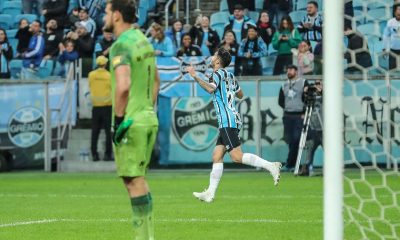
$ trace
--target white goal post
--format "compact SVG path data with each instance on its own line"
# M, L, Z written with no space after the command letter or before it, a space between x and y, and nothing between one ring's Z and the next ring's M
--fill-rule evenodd
M344 231L343 226L343 151L343 106L342 97L344 76L343 75L343 36L344 14L344 0L324 0L323 56L324 56L323 68L324 94L323 98L324 118L324 168L323 172L324 176L324 218L323 222L324 230L324 240L342 240Z

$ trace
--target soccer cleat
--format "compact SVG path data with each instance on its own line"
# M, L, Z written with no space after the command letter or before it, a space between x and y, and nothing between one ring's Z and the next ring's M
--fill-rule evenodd
M274 167L270 172L270 173L272 176L274 181L274 185L277 186L279 184L280 176L280 170L282 166L283 165L279 162L274 162L273 165L274 163Z
M202 192L193 192L194 197L198 198L200 200L205 202L210 203L213 201L214 197L214 195L213 195L207 190L206 190Z

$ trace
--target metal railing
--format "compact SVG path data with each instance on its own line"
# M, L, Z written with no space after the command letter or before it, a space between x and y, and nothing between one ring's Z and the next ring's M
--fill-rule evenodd
M60 171L61 161L61 143L64 138L68 128L68 135L69 137L72 129L72 123L71 125L72 117L72 98L73 94L72 93L73 87L72 83L75 78L75 74L81 71L76 71L77 65L82 61L77 61L79 62L70 63L67 75L64 86L63 94L61 98L57 108L55 108L48 110L50 108L45 108L50 112L49 116L53 111L58 115L57 120L57 136L55 139L50 136L51 142L49 148L45 148L46 152L51 150L52 142L56 142L56 153L57 171ZM67 108L67 123L62 126L62 111L61 113L62 108L65 103L66 100L68 105ZM51 155L46 159L45 157L45 162L47 162L46 166L51 166ZM48 167L45 171L52 171ZM50 123L50 133L51 131L51 121Z
M169 0L165 6L164 13L165 11L165 30L167 30L169 25L169 8L171 4L175 1L176 1L176 19L179 19L179 0L178 1L176 0Z

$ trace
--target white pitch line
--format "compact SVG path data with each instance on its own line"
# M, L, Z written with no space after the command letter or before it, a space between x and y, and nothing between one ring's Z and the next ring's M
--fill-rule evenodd
M237 223L241 224L246 223L268 223L291 224L295 223L302 224L308 224L312 223L317 224L322 223L322 220L303 220L299 219L293 220L266 219L220 219L198 218L177 218L173 219L155 219L156 222L179 223ZM92 222L96 223L105 222L130 222L131 219L122 218L120 219L44 219L38 220L20 221L9 223L0 224L0 228L16 227L21 226L27 225L46 224L64 222ZM400 222L393 222L390 224L399 224ZM363 222L370 222L368 221L360 221Z
M213 222L234 223L322 223L322 220L289 220L269 219L218 219L198 218L192 218L188 219L182 218L178 218L176 219L156 219L156 221L161 222Z
M94 198L92 199L101 198L120 198L124 195L114 194L115 195L109 194L100 194L96 195L96 194L91 195L85 194L50 194L52 193L46 194L14 194L0 193L0 197L19 198L37 198L41 197L54 198L60 197L65 198ZM217 198L224 199L301 199L321 199L324 197L321 195L314 195L306 194L301 196L297 195L240 195L242 196L234 195L222 195ZM157 195L158 198L166 198L175 199L178 197L175 195ZM383 195L379 195L380 198L391 198L394 196L389 194L385 194ZM185 194L188 196L192 196L191 192ZM351 198L354 196L349 195L344 198Z
M28 221L20 222L8 223L4 224L0 224L0 228L8 227L12 227L24 225L41 224L56 222L60 221L56 219L43 219L45 220Z
M122 195L117 194L113 195L108 195L104 194L104 195L99 194L99 195L75 194L14 194L0 193L0 197L19 198L36 198L43 197L54 198L61 197L66 198L64 197L73 198L121 198ZM266 199L292 199L297 198L295 199L303 198L307 199L314 198L322 198L322 195L305 195L301 196L295 195L240 195L242 196L234 195L222 195L218 198L225 199L261 199L259 198ZM175 195L157 195L157 197L162 198L168 198L175 199L178 197ZM191 197L193 193L189 192L186 195Z
M210 223L217 223L215 222L224 223L322 223L322 220L290 220L268 219L219 219L197 218L177 218L175 219L155 219L156 222L160 222L183 223L197 223L201 222ZM43 219L39 220L19 221L16 222L0 224L0 228L14 227L28 225L45 224L61 222L127 222L132 221L129 219Z

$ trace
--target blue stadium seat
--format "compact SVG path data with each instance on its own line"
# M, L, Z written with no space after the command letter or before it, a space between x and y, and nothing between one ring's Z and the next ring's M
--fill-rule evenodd
M378 1L364 1L367 2L363 4L366 4L367 9L370 10L380 8L385 8L387 5L388 7L393 5L393 1L390 0L390 3L389 0L380 0Z
M55 65L54 70L52 75L56 76L60 76L63 70L64 70L64 66L62 65L61 64L59 61L55 61Z
M138 8L138 12L139 14L137 24L138 22L139 26L143 26L145 23L147 19L147 8L139 6L141 7Z
M318 43L317 41L310 41L312 51L314 51L315 47Z
M258 21L259 15L260 13L256 11L248 11L248 16L256 23Z
M13 53L14 57L16 56L17 52L18 39L14 38L9 38L9 40L8 38L9 42L13 49Z
M360 10L356 10L355 8L354 13L354 17L353 17L356 22L356 26L357 25L365 24L365 17L363 13L364 12Z
M67 12L68 12L69 15L72 11L72 9L73 9L79 6L78 0L69 0L69 4Z
M29 23L32 23L33 21L38 19L37 15L33 14L20 14L16 16L15 16L13 20L14 20L13 25L14 28L18 28L19 26L19 21L22 19L27 19Z
M224 25L214 25L216 26L212 27L218 34L218 35L221 41L223 39L224 35L223 36L224 32Z
M322 13L324 9L324 4L323 6L324 1L322 0L316 0L318 4L318 8L321 13Z
M10 29L6 30L6 32L8 39L15 38L16 32L17 34L18 29Z
M387 21L383 21L379 22L379 24L380 31L383 35L385 29L387 25Z
M368 41L368 45L371 46L377 42L381 41L379 40L381 39L377 36L372 35L368 35L365 37Z
M261 60L263 71L263 75L271 75L273 74L273 70L277 56L268 56L266 57L262 57Z
M210 26L214 28L213 26L218 25L224 25L228 22L229 18L229 12L217 12L212 14L211 13L210 20Z
M290 18L291 17L293 24L294 22L295 28L296 26L296 25L300 23L303 18L303 17L307 15L307 12L304 10L297 10L299 11L294 11L289 13Z
M0 27L7 30L8 29L10 29L10 24L11 26L12 19L11 15L7 14L0 14Z
M219 10L222 11L230 12L229 11L227 0L221 0L220 2L220 6Z
M261 10L262 12L263 8L264 0L255 0L255 7L256 11L260 12Z
M358 10L362 11L364 7L363 2L363 0L353 0L353 8L354 10Z
M151 0L147 1L149 2L149 9L152 10L155 8L156 8L157 2L157 0Z
M217 31L219 38L222 39L224 38L224 28L229 19L229 12L218 12L211 14L210 20L210 24L211 28Z
M297 0L297 3L296 1L294 9L297 11L301 10L305 10L307 8L307 4L308 0Z
M20 75L22 67L22 60L18 59L14 59L12 60L11 60L9 65L11 76L11 78L16 79L20 79Z
M389 68L389 57L383 55L379 55L378 58L378 63L379 67L380 67L385 70L388 70Z
M369 23L365 24L357 26L357 30L365 36L374 36L381 37L380 29L378 24L372 23Z
M19 14L22 14L22 1L7 1L3 3L3 7L1 11L4 14L9 14L13 16L15 16Z
M153 10L154 9L156 5L156 1L155 0L151 0L149 1L141 1L139 2L138 13L139 14L137 24L138 22L139 26L143 26L146 22L148 18L148 12Z
M277 54L277 50L273 48L272 44L273 43L269 44L268 49L268 56L276 56Z
M384 48L384 44L383 41L375 41L373 44L373 52L376 53L382 52Z
M51 74L53 70L54 62L53 60L43 60L40 65L38 70L38 74L40 78L44 79L49 77Z
M369 10L368 9L367 16L367 22L370 21L386 21L392 17L392 14L389 9L385 8L377 8Z

